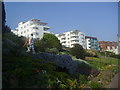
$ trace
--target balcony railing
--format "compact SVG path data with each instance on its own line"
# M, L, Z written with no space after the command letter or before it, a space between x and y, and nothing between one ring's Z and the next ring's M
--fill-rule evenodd
M71 34L71 36L78 36L78 34Z

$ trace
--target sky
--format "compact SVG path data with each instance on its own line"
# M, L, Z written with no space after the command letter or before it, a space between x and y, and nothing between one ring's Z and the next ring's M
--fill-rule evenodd
M20 22L25 21L27 21L34 18L37 19L41 20L41 22L45 22L49 24L47 26L51 27L50 31L56 34L58 34L72 30L76 29L77 30L81 30L79 31L84 32L86 36L88 36L97 37L99 41L103 41L101 40L108 41L117 41L118 25L118 3L116 2L5 2L6 18L6 24L11 27L10 28L14 30L17 28L17 24Z

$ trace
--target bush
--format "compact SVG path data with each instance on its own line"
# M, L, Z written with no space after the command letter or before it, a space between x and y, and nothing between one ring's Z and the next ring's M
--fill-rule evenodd
M84 56L93 57L98 57L98 52L96 51L90 50L86 50L86 55Z
M3 56L8 56L13 55L13 56L17 55L17 56L21 55L25 55L26 53L25 52L25 48L23 46L24 42L22 38L24 37L19 37L11 32L5 32L7 33L3 33L2 41L2 45L3 49L2 50Z
M78 44L75 44L73 48L70 49L71 54L74 56L76 56L76 58L81 59L85 59L85 52L82 46Z
M59 52L57 48L47 48L45 51L49 53L58 54Z
M85 84L87 81L87 77L84 75L80 74L78 78L80 83L81 84Z
M99 88L99 89L102 88L102 85L96 82L92 81L91 80L88 84L92 89Z
M40 39L35 39L34 43L35 51L36 52L45 52L45 48L47 47L44 47L44 43L42 43Z
M77 71L75 71L81 73L79 74L90 75L91 73L92 68L90 64L87 63L82 61L83 62L79 62L78 60L75 61L77 65Z
M49 86L50 85L52 86L55 82L56 75L55 77L54 73L49 73L52 72L56 69L55 68L54 63L40 63L41 60L36 59L29 57L4 57L3 60L3 73L2 71L3 79L3 88L23 88L21 87L25 88L29 87L30 89L30 87L35 88L33 87L45 88ZM50 79L52 80L49 80Z
M61 46L60 42L56 36L52 34L45 34L41 40L39 41L41 41L41 45L43 45L44 49L49 48L58 48L56 49L61 50L62 46Z
M59 52L62 48L62 47L59 40L58 39L55 35L51 34L45 34L41 40L39 39L35 39L35 51L38 52L49 52L58 53L58 50Z

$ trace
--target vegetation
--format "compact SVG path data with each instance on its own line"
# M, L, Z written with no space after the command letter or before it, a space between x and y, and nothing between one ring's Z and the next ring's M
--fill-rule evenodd
M88 50L86 50L86 52L85 56L92 57L98 57L98 53L99 55L98 51Z
M5 32L7 33L3 33L2 44L3 48L2 51L3 55L7 56L11 56L12 54L12 56L17 55L17 56L21 55L25 55L25 49L26 48L22 47L24 43L23 39L21 38L23 37L19 37L14 34L11 32ZM9 31L7 27L6 30L7 31Z
M51 34L47 34L49 33L45 34L41 40L37 39L36 41L35 39L35 47L37 52L41 51L42 52L48 51L48 49L53 49L51 48L58 49L55 51L59 50L58 51L62 49L62 47L59 40L58 39L55 35ZM46 49L47 49L47 50L46 51ZM53 51L54 53L54 50Z
M85 52L82 46L78 44L75 44L73 48L72 47L70 51L73 56L77 56L75 57L79 59L80 58L81 59L85 59Z
M2 45L3 49L2 53L2 84L3 89L6 88L57 88L67 89L80 88L84 88L97 89L105 87L104 85L110 84L109 83L111 78L118 72L117 68L118 68L119 55L117 56L108 52L101 52L89 50L85 51L82 47L81 45L75 45L72 49L68 48L62 48L59 41L54 35L50 34L45 34L43 38L41 40L37 39L35 41L35 50L38 52L35 55L29 54L25 52L25 48L21 46L23 46L24 40L26 38L16 36L10 31L11 29L6 25L5 24L5 14L4 9L2 14L3 16L3 30ZM72 59L69 55L70 55L77 58ZM40 52L45 52L43 53ZM61 54L59 55L56 54Z

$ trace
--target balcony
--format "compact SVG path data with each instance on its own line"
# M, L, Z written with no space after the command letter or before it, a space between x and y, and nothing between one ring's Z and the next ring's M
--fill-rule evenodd
M79 40L79 38L71 38L71 40Z
M61 37L62 40L62 38L66 38L65 34L64 36L63 34Z
M66 40L61 40L61 43L66 43Z
M78 36L78 34L71 34L71 36Z
M71 44L79 44L79 40L71 40Z

